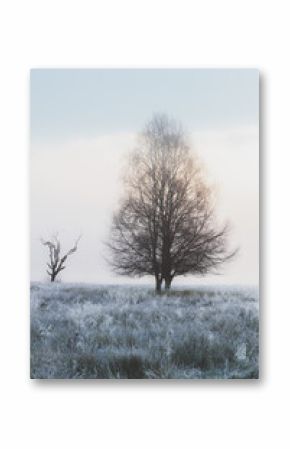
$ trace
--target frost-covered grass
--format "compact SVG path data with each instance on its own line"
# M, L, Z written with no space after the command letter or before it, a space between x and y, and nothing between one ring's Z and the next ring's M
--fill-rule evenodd
M258 378L258 293L256 289L204 287L182 290L175 290L157 297L153 291L145 287L99 286L76 284L48 284L32 283L31 288L31 378L223 378Z

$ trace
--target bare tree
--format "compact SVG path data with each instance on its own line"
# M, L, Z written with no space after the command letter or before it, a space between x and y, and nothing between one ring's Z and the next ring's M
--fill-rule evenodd
M50 277L51 282L55 281L56 277L60 272L66 268L64 264L68 257L70 255L76 252L79 240L80 240L81 236L77 238L74 245L68 252L61 256L61 245L59 240L58 235L53 235L51 239L46 241L41 238L41 243L45 246L47 246L49 250L49 263L47 263L48 268L47 273Z
M229 252L227 248L228 225L218 226L215 217L212 202L212 192L203 179L200 166L196 157L191 154L186 138L181 126L164 115L157 115L149 122L140 136L138 146L131 156L125 180L125 196L118 211L114 215L109 246L113 256L111 261L113 268L117 273L132 276L155 275L156 290L160 292L163 282L168 290L174 277L191 273L203 275L210 272L215 272L218 266L234 256L235 252Z

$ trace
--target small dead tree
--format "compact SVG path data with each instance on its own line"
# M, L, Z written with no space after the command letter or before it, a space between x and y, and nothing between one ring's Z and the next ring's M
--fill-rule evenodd
M61 246L60 241L57 235L55 235L49 240L41 239L41 243L45 246L47 246L49 250L49 263L47 263L48 268L47 273L50 277L50 282L54 282L57 276L60 272L66 268L64 264L68 257L70 255L77 251L78 243L81 237L80 235L76 240L74 245L68 252L61 256Z
M173 278L189 274L200 275L215 272L216 268L232 258L237 251L228 251L228 233L229 229L227 225L220 226L216 220L211 197L211 190L203 178L200 165L196 157L192 154L181 126L164 115L156 115L147 125L139 137L139 145L133 153L127 168L127 174L125 180L125 194L118 211L114 214L109 245L112 255L111 263L116 273L131 276L153 275L155 277L156 291L160 292L163 281L166 289L170 288Z

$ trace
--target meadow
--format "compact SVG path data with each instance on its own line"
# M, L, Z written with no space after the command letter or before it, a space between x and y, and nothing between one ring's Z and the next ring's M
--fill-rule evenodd
M259 377L259 321L258 288L223 287L212 286L178 289L157 296L151 288L138 286L103 286L80 284L52 283L31 283L31 378L36 379L205 379L255 379Z

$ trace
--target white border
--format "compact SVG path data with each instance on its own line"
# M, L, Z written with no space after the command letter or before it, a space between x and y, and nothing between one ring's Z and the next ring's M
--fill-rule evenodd
M214 1L111 1L19 1L2 2L0 14L1 70L0 94L1 134L1 268L1 406L3 412L1 438L2 447L61 448L97 447L106 448L191 447L240 448L273 446L286 447L289 442L288 425L289 379L289 329L290 304L288 288L289 218L288 205L289 159L289 16L286 2L265 3L249 0L231 2L226 0ZM28 283L28 80L30 67L141 67L257 67L262 73L262 144L261 148L262 190L261 238L262 248L261 360L262 381L196 382L134 382L128 383L88 382L34 382L29 380L28 351L29 320Z

